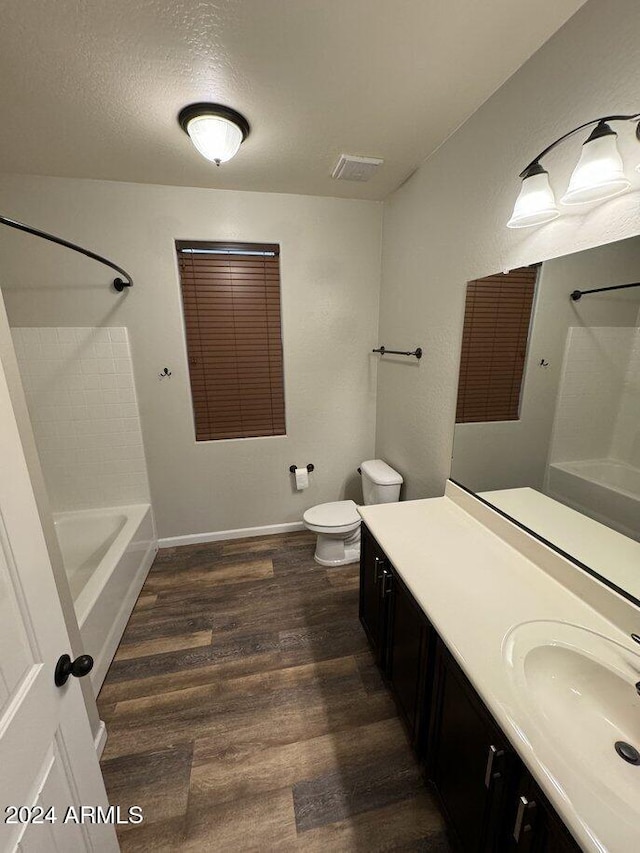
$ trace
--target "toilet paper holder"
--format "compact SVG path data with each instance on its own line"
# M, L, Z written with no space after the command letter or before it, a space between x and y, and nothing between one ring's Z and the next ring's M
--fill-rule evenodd
M310 473L314 471L314 464L310 463L306 465L306 470ZM289 471L292 473L295 473L297 466L294 464L289 467Z

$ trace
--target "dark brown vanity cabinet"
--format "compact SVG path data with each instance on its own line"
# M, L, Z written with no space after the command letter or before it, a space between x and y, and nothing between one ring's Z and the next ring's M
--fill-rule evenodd
M418 739L423 728L420 724L426 707L425 699L431 631L425 615L368 530L363 526L362 536L360 598L360 618L382 672L393 692L400 714L406 725L412 742L418 747Z
M430 681L428 677L431 651L434 634L422 610L397 574L392 571L389 612L386 677L392 690L401 716L404 720L412 743L419 749L421 734L427 731L423 715L428 711L429 702L426 694Z
M506 822L507 831L503 849L515 853L575 853L580 850L568 831L526 769L521 764L519 775L508 804L508 814Z
M386 672L388 653L387 635L389 626L389 613L392 578L390 564L384 553L367 528L363 524L362 531L360 571L360 594L359 613L361 622L365 630L379 666Z
M509 791L515 770L516 757L506 740L464 675L442 642L438 641L435 665L433 699L427 753L427 770L450 825L462 849L476 853L503 849L500 843L501 829L505 821Z
M460 850L478 853L579 853L579 848L511 746L442 641L438 639L435 657L433 694L427 753L427 771Z
M539 789L475 690L368 529L363 524L360 575L360 618L418 755L439 800L451 831L452 839L463 853L579 853L579 848Z

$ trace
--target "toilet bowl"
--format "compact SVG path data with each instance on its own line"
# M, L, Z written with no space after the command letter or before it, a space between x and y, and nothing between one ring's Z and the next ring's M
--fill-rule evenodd
M360 527L361 519L354 501L346 500L321 504L311 508L304 513L303 520L306 528L317 534L315 560L320 564L326 566L336 566L359 561L360 550Z
M338 566L358 562L360 555L360 530L361 520L356 504L352 499L320 504L310 508L303 514L303 521L307 529L317 534L315 561L324 566ZM362 463L361 469L364 504L372 504L394 502L398 500L403 477L382 460L370 460Z

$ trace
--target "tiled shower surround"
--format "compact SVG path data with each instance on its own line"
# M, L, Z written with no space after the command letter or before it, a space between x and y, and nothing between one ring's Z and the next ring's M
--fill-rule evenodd
M569 329L565 351L563 371L556 407L553 439L550 456L550 462L610 458L626 462L636 467L640 465L640 386L638 380L640 365L640 330L636 327L574 327Z
M51 505L55 512L68 510L149 502L149 489L128 337L126 328L13 328L12 335Z
M612 444L612 454L615 458L625 460L635 467L640 469L640 329L636 329L631 350L621 398L621 404L618 411Z

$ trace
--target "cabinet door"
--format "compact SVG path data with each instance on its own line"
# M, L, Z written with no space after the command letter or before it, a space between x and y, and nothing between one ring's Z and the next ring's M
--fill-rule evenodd
M407 726L412 743L417 744L419 738L420 722L419 718L426 712L428 705L425 695L428 661L428 646L431 633L429 624L421 609L395 571L392 578L388 648L387 675L400 712Z
M527 770L523 767L514 798L510 804L508 816L505 825L507 833L503 849L517 853L580 853L580 849Z
M442 643L438 642L436 658L434 701L427 768L451 828L462 850L471 853L504 849L501 845L501 825L504 815L505 795L515 756L508 746L504 737L482 704L464 675Z
M385 662L385 652L388 600L384 593L386 578L389 573L388 563L382 549L363 523L362 532L360 567L360 598L359 611L360 619L373 649L377 662L382 666Z

